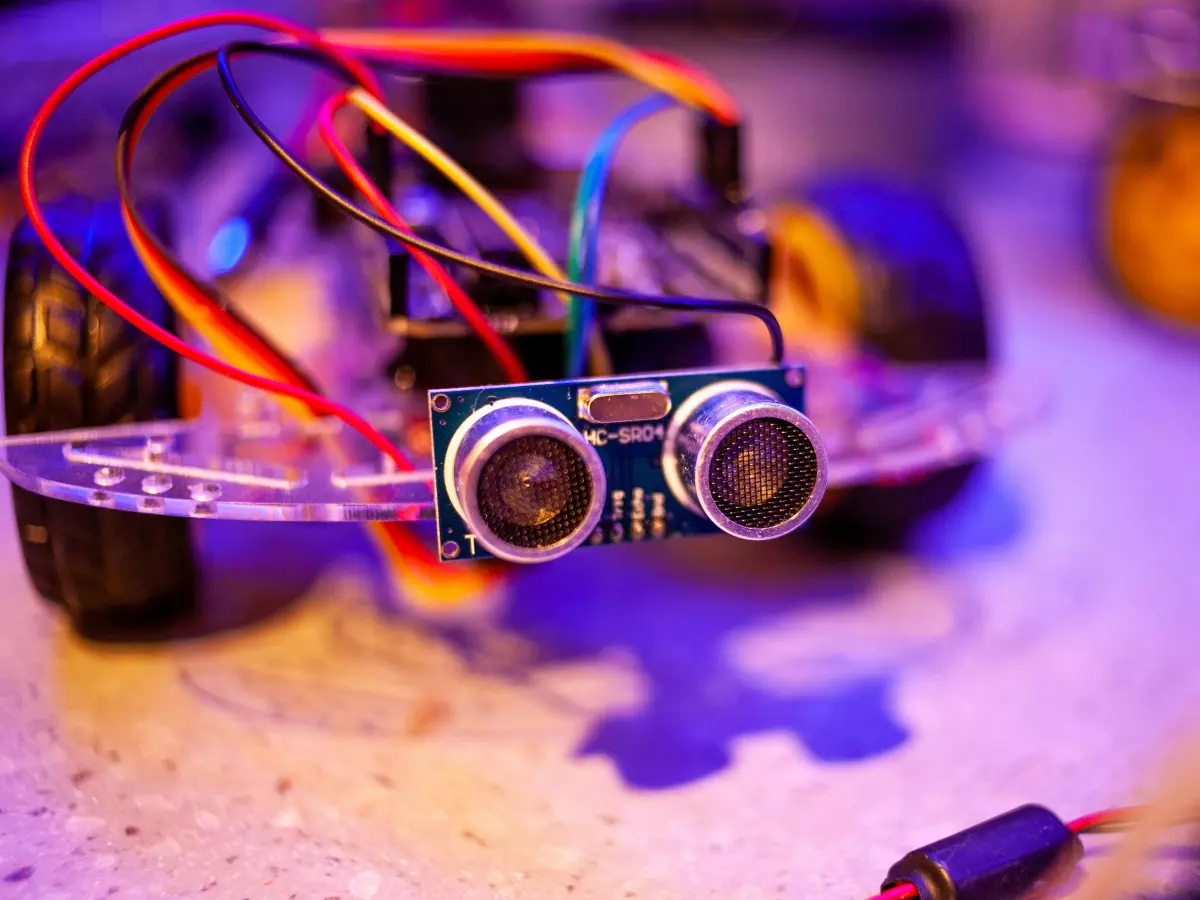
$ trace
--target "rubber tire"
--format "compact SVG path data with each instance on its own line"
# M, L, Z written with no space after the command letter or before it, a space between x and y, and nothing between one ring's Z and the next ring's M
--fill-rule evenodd
M852 175L821 179L803 192L803 203L816 210L850 247L861 269L884 275L882 289L870 293L861 306L857 337L864 348L887 359L905 363L988 363L992 355L986 301L977 264L962 230L942 206L927 193L869 176ZM952 502L971 479L979 463L971 463L945 469L911 482L885 486L871 485L846 490L815 526L827 536L848 541L890 544L902 541L917 523Z
M6 430L11 435L177 417L178 365L174 355L129 325L79 285L52 258L27 221L19 223L10 242L4 301L4 385ZM13 504L19 538L31 583L43 598L66 609L78 633L97 640L139 638L191 612L196 598L196 569L187 520L101 509L46 498L13 486ZM165 328L174 329L174 315L138 262L116 208L68 200L49 209L46 216L55 234L92 274L141 313Z

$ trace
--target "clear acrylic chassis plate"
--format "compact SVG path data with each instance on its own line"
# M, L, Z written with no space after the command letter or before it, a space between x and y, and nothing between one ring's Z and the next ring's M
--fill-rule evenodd
M237 421L175 420L11 437L0 440L0 471L15 484L38 494L66 501L148 514L242 520L348 522L432 520L434 513L431 461L417 452L425 413L393 410L365 417L409 452L419 469L400 472L359 436L332 418L294 421L260 395L249 395ZM809 368L807 375L808 412L820 429L829 450L831 488L908 480L986 455L1008 436L1033 420L1045 405L1044 394L1028 384L975 367L880 367L857 362L851 367Z

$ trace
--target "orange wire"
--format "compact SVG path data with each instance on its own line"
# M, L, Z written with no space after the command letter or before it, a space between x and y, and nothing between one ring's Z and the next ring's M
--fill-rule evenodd
M1141 811L1137 806L1111 809L1093 813L1075 819L1067 823L1068 829L1077 834L1085 833L1109 827L1128 824L1136 818Z
M66 248L53 232L37 198L34 172L37 148L51 116L79 86L110 64L143 47L172 36L206 27L222 25L247 25L288 35L332 53L365 83L378 93L378 84L373 75L361 62L327 45L306 28L276 17L244 12L231 12L201 15L162 26L125 41L94 58L76 70L54 90L36 113L23 143L19 165L20 194L31 225L55 260L89 292L133 326L178 354L212 371L241 383L302 402L314 409L339 418L402 468L410 470L411 464L405 455L363 418L349 409L314 392L240 369L183 341L127 304L90 273Z
M510 346L489 323L482 312L442 265L427 255L414 251L413 256L448 297L455 308L497 361L506 379L514 383L529 379L524 366ZM227 317L229 329L238 333L242 341L255 355L271 361L271 370L276 373L295 372L294 368L276 351L226 307L215 303L167 258L151 250L160 266L178 274L173 280L198 306L206 309L209 317ZM318 128L331 153L378 212L398 228L412 231L374 184L361 170L332 127L330 110L346 103L343 95L334 96L318 113ZM130 159L145 126L161 103L180 86L215 65L214 60L204 60L176 75L147 103L130 131ZM311 383L299 385L312 390Z
M503 574L503 567L490 565L458 567L452 574L442 565L436 553L400 522L369 523L369 532L384 553L410 593L418 593L427 609L452 607L489 589ZM133 240L152 265L161 266L160 272L192 307L191 314L200 316L204 324L198 330L212 334L214 330L235 342L238 350L248 355L252 368L262 367L282 381L307 384L308 380L260 335L237 317L233 310L219 306L202 290L176 269L170 260L162 256L129 219ZM188 80L212 67L213 61L200 61L165 84L159 94L149 100L130 130L128 157L131 161L138 142L153 112L170 93ZM509 350L513 362L505 366L507 373L525 379L523 368ZM413 468L410 462L404 469Z
M208 336L218 330L224 339L233 342L243 354L249 355L272 377L308 391L317 392L316 386L295 367L256 330L242 319L233 308L222 305L179 270L174 262L162 254L125 205L121 204L131 238L139 255L150 260L155 268L154 274L170 279L173 290L185 296L191 307L186 316L197 330ZM214 60L202 60L181 71L148 100L129 129L126 156L131 169L139 141L146 126L156 110L177 88L216 65Z
M458 70L516 74L535 74L559 69L610 69L620 67L609 60L601 59L586 49L576 46L555 47L551 42L553 34L538 42L538 47L505 44L505 38L469 33L463 34L417 31L419 44L403 43L409 37L405 33L386 30L331 29L321 32L331 43L362 56L385 59L415 67L438 65ZM735 124L741 121L741 112L735 100L710 74L692 63L664 52L619 45L636 67L657 66L699 92L704 99L698 103L723 123ZM437 41L460 42L462 46L438 46ZM672 93L669 89L655 85L661 91ZM593 41L589 36L574 36Z
M410 594L417 594L427 611L458 606L466 599L478 596L496 583L505 570L497 565L458 567L452 572L447 571L435 552L400 522L374 522L367 523L369 532ZM237 344L236 349L248 355L252 367L263 367L281 380L307 383L307 379L255 331L244 324L231 310L217 306L206 294L184 276L134 227L131 233L140 250L152 265L162 265L161 275L170 280L172 289L180 291L187 303L193 304L191 312L202 317L201 333L212 334L214 329L230 326L223 334ZM213 63L202 61L180 73L163 87L161 94L151 99L131 128L129 153L131 161L138 141L154 109L175 89L192 77L212 67Z

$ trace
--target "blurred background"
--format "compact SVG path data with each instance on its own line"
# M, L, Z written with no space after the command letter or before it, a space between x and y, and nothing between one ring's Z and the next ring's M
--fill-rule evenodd
M1018 179L1009 197L1040 196L1045 216L1072 220L1102 276L1116 275L1120 292L1179 322L1196 324L1195 285L1179 259L1190 252L1187 178L1200 23L1194 4L1164 0L845 0L562 0L448 0L289 2L251 4L321 27L472 26L550 28L605 33L699 57L746 107L751 123L747 152L756 197L773 198L833 171L867 171L922 186L961 204L962 194L991 165ZM0 114L0 175L14 168L21 135L34 107L67 68L110 43L167 20L216 7L177 0L132 5L111 0L64 2L7 1L0 5L0 59L7 87ZM46 152L73 158L62 177L106 184L109 154L93 152L92 139L103 143L136 86L208 37L189 36L156 46L107 73L55 123ZM563 77L530 89L519 124L544 163L576 163L590 141L600 110L617 110L635 90L619 80ZM168 180L177 187L199 174L223 140L248 141L214 81L206 78L168 106L171 127L153 130L165 149L145 156L143 178ZM638 130L635 145L660 148L637 170L647 181L681 180L689 146L685 129L667 125ZM266 63L247 65L268 87L280 123L294 117L310 95L304 77L273 78ZM1157 156L1146 160L1148 141Z
M749 190L764 203L831 203L828 179L866 175L882 186L853 226L884 247L871 276L950 294L961 240L988 323L991 362L1047 384L1053 405L1043 422L961 477L899 540L784 541L757 547L711 538L658 553L646 545L584 553L520 575L508 606L484 627L425 628L379 598L379 575L356 528L213 529L205 538L206 594L219 637L167 646L99 647L75 639L20 586L0 614L0 815L20 810L19 826L0 829L0 858L24 896L82 897L80 885L150 896L318 896L538 897L866 896L905 850L1031 799L1075 815L1135 796L1200 708L1194 645L1200 624L1200 473L1200 120L1194 104L1200 65L1200 7L1180 0L284 0L246 4L320 27L522 27L585 31L667 49L705 65L743 105ZM0 187L6 226L19 215L14 176L20 142L34 109L74 65L131 34L220 5L199 0L0 0ZM140 183L177 199L185 259L202 268L212 233L275 163L231 110L215 76L204 76L163 109L144 142ZM54 119L39 162L46 194L112 195L112 133L129 100L157 72L214 38L207 33L159 45L99 76ZM578 75L538 81L523 96L518 126L535 157L550 167L577 166L603 124L640 92L619 78ZM331 318L289 315L303 295L341 289L306 272L335 264L339 246L314 233L305 205L269 292L252 273L237 296L289 349L336 365ZM633 133L621 175L634 184L681 185L691 176L692 133L674 113ZM246 60L245 84L281 130L299 116L315 85L306 77L279 77L275 61ZM3 573L24 585L15 538L4 538ZM371 322L349 322L340 341L369 341ZM394 103L419 120L399 82Z

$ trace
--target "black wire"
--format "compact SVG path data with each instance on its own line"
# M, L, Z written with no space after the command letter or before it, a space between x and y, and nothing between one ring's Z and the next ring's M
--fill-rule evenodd
M216 57L216 51L209 51L189 58L163 72L140 92L127 109L118 128L115 153L117 190L121 201L131 220L154 250L165 259L179 275L221 309L243 329L248 332L278 356L288 362L305 389L313 393L320 393L319 386L298 362L284 353L264 334L240 316L217 287L192 273L149 227L137 207L132 190L132 174L135 145L131 140L133 128L149 105L158 102L170 84L177 76L194 67L212 60Z
M243 41L229 44L217 51L217 66L223 86L235 108L250 128L273 153L316 192L362 223L385 236L435 257L472 269L489 276L513 281L536 288L586 297L611 305L638 305L716 313L749 315L758 318L768 330L771 339L773 361L781 364L784 352L783 334L777 319L767 307L753 302L731 299L649 295L563 281L489 262L454 250L401 230L361 208L332 188L288 151L250 107L232 75L230 60L233 55L253 52L304 58L344 77L350 77L339 61L313 49L293 45Z

